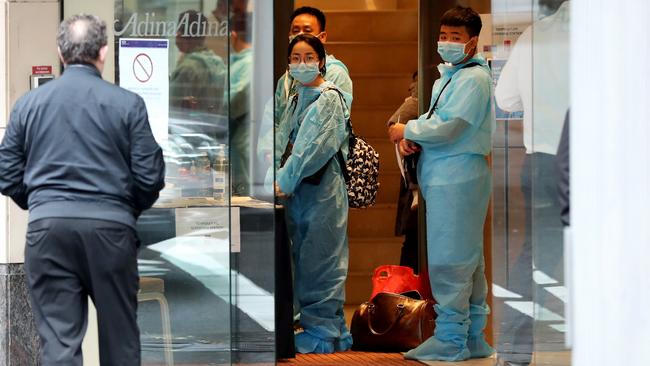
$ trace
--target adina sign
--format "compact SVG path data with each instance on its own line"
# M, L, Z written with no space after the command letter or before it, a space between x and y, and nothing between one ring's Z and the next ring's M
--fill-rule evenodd
M189 21L189 14L185 14L179 21L175 21L153 20L156 18L155 13L145 13L143 18L137 13L133 13L125 25L120 29L116 29L119 20L115 20L114 25L114 30L115 36L119 37L123 36L128 37L173 37L179 34L185 37L215 37L220 36L224 37L228 35L228 25L226 21L221 22L217 21L209 22Z

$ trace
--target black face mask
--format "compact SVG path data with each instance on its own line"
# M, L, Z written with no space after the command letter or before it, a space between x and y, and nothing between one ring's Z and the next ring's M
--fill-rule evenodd
M561 6L566 0L539 0L539 16L541 17L545 17L554 14Z

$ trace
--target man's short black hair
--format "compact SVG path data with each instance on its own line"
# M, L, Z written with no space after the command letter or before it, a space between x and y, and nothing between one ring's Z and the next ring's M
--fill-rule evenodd
M320 10L312 7L305 6L297 9L293 12L290 18L290 25L294 20L295 18L299 16L304 14L308 14L316 17L320 27L320 32L324 32L326 28L326 18L324 13Z
M243 41L247 43L251 43L252 36L251 32L250 23L251 13L241 12L234 12L231 17L231 30L237 33L238 37Z
M464 26L466 29L470 37L479 36L482 26L482 22L479 14L469 7L456 6L444 13L441 19L441 25L456 27Z

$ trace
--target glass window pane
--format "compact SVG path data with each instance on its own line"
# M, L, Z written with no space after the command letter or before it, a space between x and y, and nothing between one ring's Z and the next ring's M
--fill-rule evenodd
M524 361L534 359L538 364L565 365L570 364L570 355L564 344L566 329L565 305L567 301L563 270L563 243L555 166L557 147L568 106L568 30L569 26L568 1L556 0L492 0L493 32L493 68L499 128L495 137L495 149L500 150L498 164L494 165L495 183L495 224L501 230L495 230L494 268L501 268L494 277L495 323L501 326L495 333L500 360Z
M275 285L274 266L275 210L270 189L265 180L272 159L272 103L273 89L272 62L272 33L262 31L274 28L272 2L248 0L118 0L111 4L70 0L64 3L64 16L81 12L97 14L110 25L109 57L103 78L140 95L145 101L152 130L163 150L166 166L166 185L154 207L142 213L138 222L140 287L138 319L141 335L143 365L231 364L241 361L272 363L275 359Z

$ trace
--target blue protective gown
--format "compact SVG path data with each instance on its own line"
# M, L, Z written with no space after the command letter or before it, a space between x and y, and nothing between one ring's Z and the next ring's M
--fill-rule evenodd
M184 55L179 61L170 78L169 95L170 107L180 109L189 109L209 113L224 114L224 90L226 90L227 68L222 59L206 47L202 46L191 52Z
M249 113L250 107L250 90L252 81L253 65L253 49L249 48L238 52L231 51L230 58L230 76L229 81L230 87L228 91L229 97L224 99L230 102L225 110L229 110L231 155L232 178L233 194L245 196L249 195L251 182L250 177L250 150L251 142L250 137L251 125Z
M345 297L344 288L348 267L348 242L347 238L348 208L346 185L338 161L334 158L339 150L347 158L349 133L346 123L350 113L335 90L323 91L328 88L337 88L332 82L326 82L317 88L298 86L296 102L289 105L276 136L276 143L283 151L289 138L293 143L292 153L283 167L277 170L276 181L281 190L290 196L286 199L287 222L291 238L295 272L294 277L294 292L300 307L300 321L305 331L296 335L296 350L302 353L330 353L351 348L352 340L345 324L343 306ZM319 185L313 185L302 181L327 164L327 168ZM352 97L343 91L347 103ZM276 155L276 166L281 155Z
M262 148L260 153L264 154L268 153L265 148L272 145L274 130L275 132L275 140L286 141L286 136L281 136L283 132L280 126L286 113L286 108L289 103L290 98L294 95L299 84L286 72L277 83L272 114L273 120L273 128L269 129L266 126L266 132L261 135ZM351 110L353 90L353 85L347 68L344 63L337 59L332 55L326 55L326 74L324 78L337 86L340 90L346 94L346 103L349 111ZM268 169L265 179L265 190L272 192L272 187L274 170ZM279 162L279 160L283 153L286 144L276 143L274 152L275 160ZM268 110L266 107L264 116L268 115ZM285 134L290 131L284 131Z
M426 114L407 123L404 138L421 144L422 151L418 166L418 178L426 206L428 266L432 292L437 302L436 309L437 316L435 335L416 348L406 353L406 358L424 360L458 361L470 358L486 357L495 352L484 340L484 330L489 312L486 300L488 290L484 270L485 266L483 254L483 231L491 189L491 173L485 157L491 152L491 140L495 122L490 71L485 60L480 54L466 62L482 65L463 69L464 64L453 66L439 65L441 77L434 85L432 93L432 104L447 81L451 78L451 82L443 92L435 112L428 120Z

